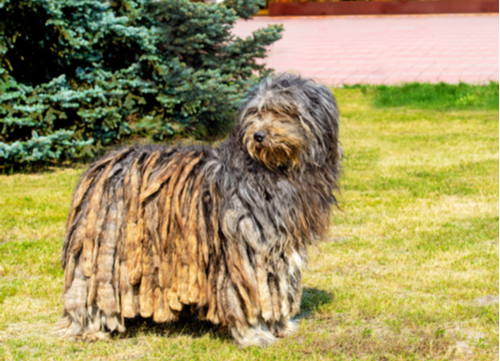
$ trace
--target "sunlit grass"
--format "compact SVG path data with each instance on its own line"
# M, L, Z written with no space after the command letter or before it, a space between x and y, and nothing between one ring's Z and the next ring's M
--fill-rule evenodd
M84 169L55 169L52 173L0 175L0 275L0 333L0 359L58 359L229 360L367 359L372 360L474 359L490 360L498 357L498 110L427 110L412 106L384 107L374 106L373 94L357 89L334 89L342 113L341 138L345 155L342 183L341 210L332 212L332 226L324 243L310 251L310 262L304 278L304 293L298 333L266 349L238 349L226 334L203 322L180 322L170 326L156 326L146 322L131 322L128 333L105 342L89 343L62 341L50 335L50 330L61 314L62 271L59 265L60 250L72 191Z
M372 96L374 104L379 107L399 107L403 106L422 109L431 109L440 111L453 109L468 110L488 109L495 110L499 107L499 82L491 82L487 85L477 85L465 83L454 84L440 83L436 84L426 83L407 83L400 86L372 85L360 85L346 86L347 88L356 89L361 89L363 93L367 93Z

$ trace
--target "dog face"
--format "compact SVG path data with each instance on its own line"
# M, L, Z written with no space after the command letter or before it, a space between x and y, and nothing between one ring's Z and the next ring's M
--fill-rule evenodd
M280 111L282 109L267 109L249 108L246 113L243 124L245 131L242 139L247 151L252 158L269 168L274 169L280 167L289 167L296 168L300 166L301 158L301 154L308 145L308 140L303 128L298 120L298 117L286 112Z
M332 148L337 153L338 113L334 98L328 88L290 74L283 74L276 77L266 79L251 95L249 99L241 108L238 123L241 141L248 154L256 161L270 169L285 168L298 169L309 164L324 164L328 157L332 156Z

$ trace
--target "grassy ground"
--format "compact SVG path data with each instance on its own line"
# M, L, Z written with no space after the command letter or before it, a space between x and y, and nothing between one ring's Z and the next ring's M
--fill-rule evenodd
M356 85L348 87L353 89L360 88L364 94L371 94L373 103L379 107L392 107L405 106L422 109L431 110L498 110L499 106L499 86L498 82L491 82L487 85L477 85L464 83L454 84L438 83L440 84L418 83L408 83L401 86L384 86Z
M57 169L49 173L0 175L0 359L40 359L119 360L123 359L216 360L309 360L338 359L401 360L498 359L498 109L482 109L473 106L447 110L423 109L409 97L399 103L379 104L377 92L358 89L335 89L342 115L341 137L346 156L342 184L342 211L333 212L330 233L318 249L311 249L309 270L305 272L304 283L305 289L298 333L266 349L238 349L224 333L205 323L190 321L167 326L156 326L143 322L130 322L128 333L106 342L88 343L60 341L49 333L61 312L62 271L59 265L60 248L71 194L83 169Z

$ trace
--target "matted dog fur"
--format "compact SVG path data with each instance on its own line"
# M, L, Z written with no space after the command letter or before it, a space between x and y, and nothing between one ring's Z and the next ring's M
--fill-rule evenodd
M196 313L199 318L228 327L237 344L266 346L295 330L291 317L299 311L302 292L301 279L302 266L307 262L306 246L316 242L328 227L330 206L336 202L332 192L337 190L341 154L338 145L338 111L334 97L327 87L288 73L262 81L243 105L231 136L218 149L202 146L168 148L161 146L132 147L110 153L90 166L74 192L62 254L62 266L64 270L64 312L58 329L62 336L89 340L105 337L108 332L125 330L124 319L141 316L159 323L176 321L182 311Z

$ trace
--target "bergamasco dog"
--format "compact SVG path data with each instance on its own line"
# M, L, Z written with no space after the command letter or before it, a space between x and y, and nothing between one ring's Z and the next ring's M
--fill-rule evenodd
M266 346L292 333L296 327L292 317L300 310L302 269L307 261L307 247L317 242L327 231L331 206L336 204L334 192L338 190L341 154L338 139L338 109L333 95L327 87L291 74L283 74L263 80L242 105L234 128L228 139L216 149L206 146L168 147L155 145L128 147L108 154L91 165L74 191L62 253L62 266L64 270L64 311L58 326L60 336L90 340L102 338L114 331L125 332L125 319L137 317L150 318L159 323L171 322L186 314L192 314L228 329L238 345Z

